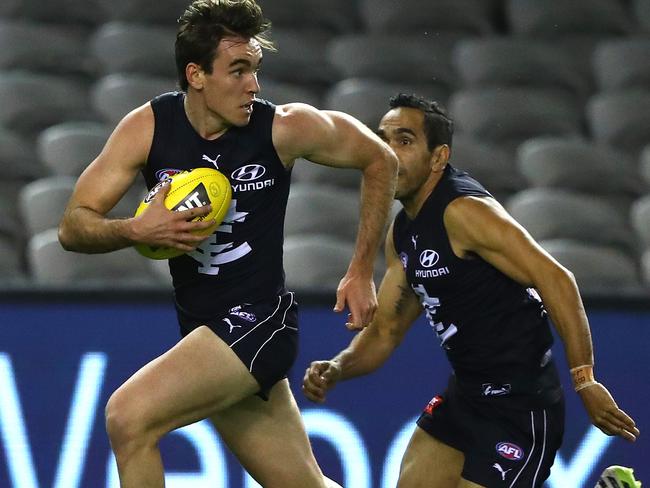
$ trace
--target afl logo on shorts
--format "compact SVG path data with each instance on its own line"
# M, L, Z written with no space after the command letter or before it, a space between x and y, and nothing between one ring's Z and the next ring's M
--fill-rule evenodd
M501 442L496 445L496 450L499 455L509 460L518 461L522 459L524 455L523 449L516 445L512 443L508 442Z
M429 268L437 264L439 260L439 256L437 252L429 249L422 251L419 258L421 265L426 268Z
M263 176L266 171L266 167L256 164L250 164L242 167L234 171L231 176L233 179L246 182L256 180Z

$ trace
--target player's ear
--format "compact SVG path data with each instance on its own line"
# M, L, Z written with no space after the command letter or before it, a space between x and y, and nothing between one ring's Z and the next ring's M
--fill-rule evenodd
M193 88L197 90L202 90L204 83L204 71L198 64L194 63L188 63L185 70L185 74L189 85Z
M450 149L447 144L437 145L431 154L431 162L433 171L438 172L443 171L447 164L450 154Z

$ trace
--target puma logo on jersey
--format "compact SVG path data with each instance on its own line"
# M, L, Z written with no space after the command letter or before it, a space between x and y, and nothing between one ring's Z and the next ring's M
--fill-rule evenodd
M219 169L217 162L221 155L222 154L217 155L216 158L212 159L206 155L204 154L203 153L202 160L207 161L211 163L215 166L216 169Z
M500 472L501 476L503 481L505 481L506 475L512 468L505 470L503 469L499 463L495 463L491 466L494 468L498 471Z

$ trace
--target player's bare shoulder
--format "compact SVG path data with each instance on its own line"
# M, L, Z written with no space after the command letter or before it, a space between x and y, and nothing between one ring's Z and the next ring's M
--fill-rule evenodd
M272 132L273 143L280 158L286 165L290 165L296 158L305 156L309 152L313 139L316 132L322 133L323 126L328 124L328 118L325 113L310 105L303 103L290 103L276 106Z
M472 226L491 216L503 216L506 212L500 203L492 197L486 196L479 196L467 195L455 199L448 204L444 213L445 225L455 225Z
M117 125L108 140L99 158L106 157L112 159L119 159L127 161L131 164L144 165L147 159L152 144L155 126L155 120L153 110L150 103L148 102L126 114L123 118Z

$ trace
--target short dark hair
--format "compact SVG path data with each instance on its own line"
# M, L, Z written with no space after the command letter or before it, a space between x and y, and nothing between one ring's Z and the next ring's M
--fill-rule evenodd
M179 25L175 45L175 54L177 71L180 88L184 91L189 87L185 72L187 64L191 62L197 63L207 73L212 73L212 65L220 42L223 37L231 35L239 36L250 39L255 38L263 48L274 50L273 43L265 36L271 25L269 21L264 18L260 6L253 0L194 0L187 8L178 20Z
M436 101L428 100L422 97L403 93L400 93L390 98L389 105L391 109L402 107L413 108L423 111L424 117L424 131L426 135L428 148L431 152L439 145L447 144L451 149L454 127L453 121L448 116L446 112Z

